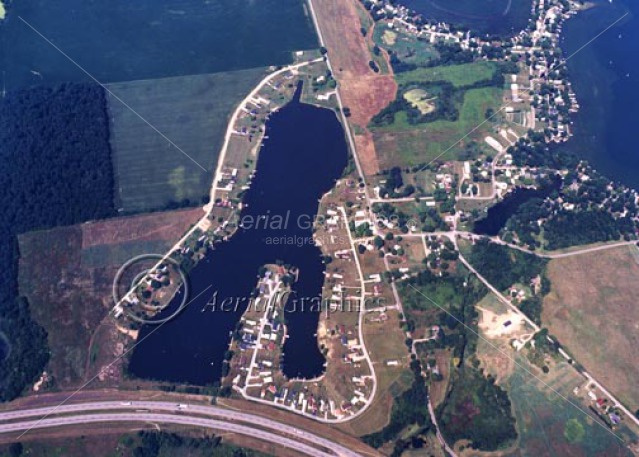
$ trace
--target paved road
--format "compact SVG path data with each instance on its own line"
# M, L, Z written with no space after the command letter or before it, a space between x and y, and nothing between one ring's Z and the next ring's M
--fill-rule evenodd
M213 419L165 414L143 413L101 413L96 414L55 417L42 420L23 421L0 425L0 433L18 432L30 429L38 429L99 423L126 422L142 422L175 424L201 427L246 435L292 449L311 456L324 457L335 457L332 453L323 451L293 439L284 437L248 426Z
M348 236L351 249L357 269L360 283L361 295L358 319L358 333L359 341L362 347L365 358L369 367L373 384L371 392L364 406L358 411L356 415L360 415L370 407L376 395L378 382L373 363L370 357L369 352L366 346L363 332L364 318L366 311L366 304L365 297L366 285L364 281L364 276L355 244L354 240L351 233L346 212L343 206L340 206L339 209L344 220L344 225Z
M292 426L263 417L213 406L188 404L186 408L180 409L176 402L144 401L121 402L117 401L104 401L70 404L32 409L16 410L0 413L0 433L5 433L66 425L75 425L84 423L122 421L147 422L158 422L180 424L231 431L261 438L263 434L265 440L289 447L286 443L292 441L294 449L301 450L300 446L307 447L314 452L304 452L310 455L334 455L348 457L358 457L358 454L330 440ZM282 435L295 437L294 441ZM207 418L202 416L214 417L215 419ZM327 448L331 453L322 450Z
M353 158L359 175L365 183L365 175L362 168L359 157L356 151L355 143L344 111L344 107L341 96L339 82L335 92L341 119L352 153ZM316 15L313 3L313 0L307 0L312 18L321 47L325 47L325 43L320 25ZM336 75L331 62L328 52L325 56L327 66L332 75ZM368 186L364 186L364 194L368 202L370 198Z

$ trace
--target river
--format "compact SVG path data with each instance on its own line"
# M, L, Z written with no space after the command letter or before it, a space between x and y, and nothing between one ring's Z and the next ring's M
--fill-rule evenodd
M143 342L135 349L129 364L129 373L139 377L204 385L219 381L224 354L230 341L229 336L244 311L243 306L233 313L206 306L215 295L216 304L227 298L248 298L256 286L258 270L262 265L280 260L300 269L299 280L292 287L298 299L320 297L325 272L320 250L312 243L312 228L310 223L317 211L319 198L333 187L347 163L347 147L343 130L334 112L299 102L299 86L295 99L271 116L266 126L266 137L257 164L257 174L245 199L246 205L241 214L242 221L263 220L260 224L246 224L227 242L218 244L190 273L191 298L207 291L189 304L177 318L160 327L144 327L137 341ZM289 338L284 348L284 373L290 377L314 378L323 372L325 360L319 349L316 336L319 314L316 310L299 309L286 313ZM286 224L266 223L276 221L276 214L287 220Z

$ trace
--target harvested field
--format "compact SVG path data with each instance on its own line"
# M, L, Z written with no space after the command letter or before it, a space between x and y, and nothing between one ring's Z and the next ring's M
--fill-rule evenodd
M94 222L82 225L82 249L86 249L92 246L118 244L129 241L141 241L178 239L188 228L192 224L198 221L205 214L201 208L185 210L155 213L138 216L118 218Z
M633 411L639 408L639 365L636 351L628 350L639 346L639 308L636 303L639 292L639 261L636 247L622 247L614 249L552 260L548 267L548 274L553 287L543 303L542 321L576 359L597 379L614 393Z
M102 364L109 363L120 349L122 335L113 331L113 327L99 326L113 305L111 295L113 278L120 265L133 256L151 252L163 253L177 241L189 227L199 219L202 213L201 208L108 220L23 234L19 236L20 259L19 268L19 281L20 293L28 298L32 315L47 331L52 354L47 371L54 376L56 388L68 388L78 385L86 376L88 370L93 371ZM98 343L91 345L92 338Z
M356 131L355 140L357 151L365 174L374 174L379 170L375 149L370 132L366 128L373 116L395 99L397 86L391 74L378 74L371 69L369 62L373 60L368 41L361 33L360 6L358 0L314 0L312 2L326 47L334 70L334 76L340 84L340 91L344 106L349 108L351 113L349 121Z

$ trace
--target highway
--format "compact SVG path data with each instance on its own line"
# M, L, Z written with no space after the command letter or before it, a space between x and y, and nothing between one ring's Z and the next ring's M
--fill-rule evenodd
M185 425L221 430L252 436L270 442L297 450L308 455L319 456L331 456L356 457L360 455L333 441L283 423L264 417L213 406L191 404L180 406L175 402L147 401L101 401L70 404L30 409L14 410L0 413L0 433L22 432L35 429L105 422L154 422Z
M4 424L0 425L0 433L18 432L29 429L37 429L75 425L81 425L99 423L124 422L135 422L166 423L201 427L246 435L286 447L308 455L320 457L333 456L332 453L325 452L295 440L243 425L218 420L166 414L157 414L147 413L143 414L129 413L102 413L96 414L58 417L41 420Z

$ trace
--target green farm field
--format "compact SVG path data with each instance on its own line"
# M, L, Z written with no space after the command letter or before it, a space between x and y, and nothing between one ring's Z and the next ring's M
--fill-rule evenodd
M489 61L482 61L464 64L420 68L406 72L398 73L395 78L398 84L407 84L413 82L447 81L457 87L469 86L478 82L491 79L494 75L498 68L497 63Z
M163 208L172 203L188 206L200 205L203 197L208 196L210 187L229 119L238 104L265 75L265 69L259 68L249 70L118 83L109 85L109 90L127 104L131 110L113 96L109 96L109 108L112 120L112 145L116 181L117 205L123 211L129 213ZM158 131L171 140L178 148L170 144ZM157 131L139 117L149 122ZM194 161L201 165L205 170L199 167Z
M459 117L457 121L439 120L433 122L416 125L408 124L406 113L400 112L396 113L394 123L388 126L373 129L375 143L378 153L378 158L382 169L398 166L412 166L430 162L435 159L448 160L455 159L466 143L473 139L480 138L490 130L490 123L484 123L480 128L476 128L485 121L485 114L488 109L498 110L501 104L503 95L503 89L494 86L467 90L464 94L464 101L459 110Z

